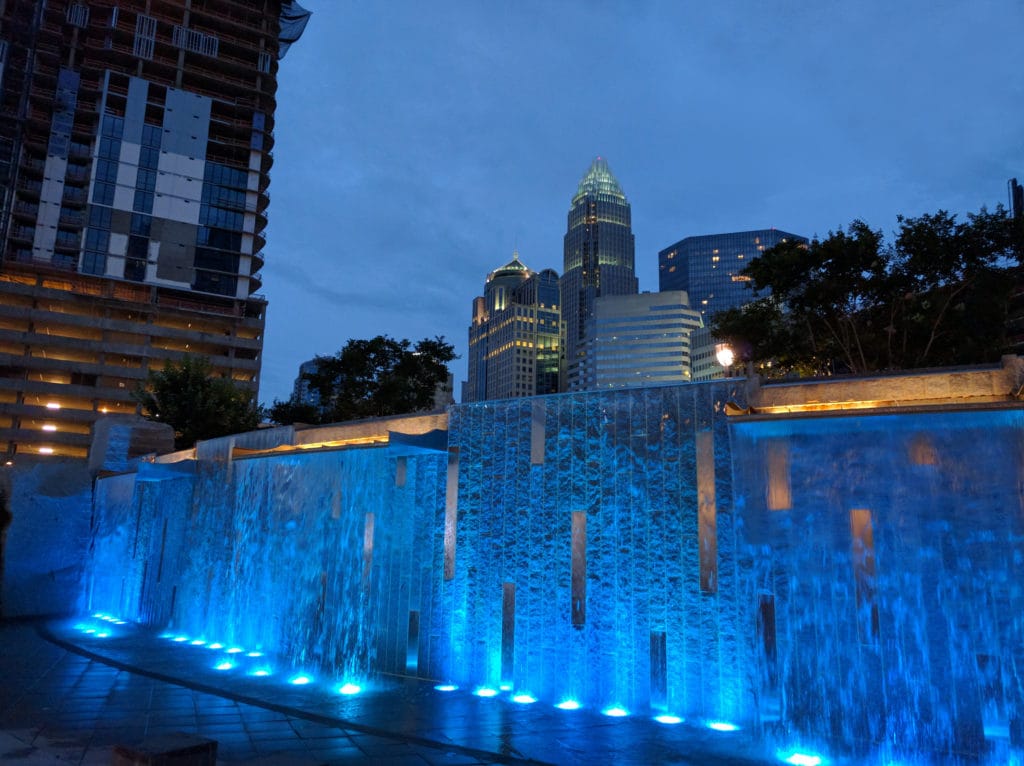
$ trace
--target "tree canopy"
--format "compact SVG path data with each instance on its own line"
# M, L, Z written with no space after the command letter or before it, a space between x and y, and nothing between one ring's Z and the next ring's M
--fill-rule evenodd
M213 369L208 358L186 355L179 364L168 360L161 371L150 371L146 385L137 387L132 396L143 406L145 418L170 424L175 430L175 447L180 449L189 447L197 441L252 430L258 426L260 412L250 392L243 390L227 379L214 376Z
M861 220L806 245L784 241L751 261L743 271L753 289L770 293L746 305L712 316L712 334L769 374L819 374L889 370L993 362L1006 348L1006 322L1013 286L1021 281L1021 259L1024 254L1024 221L1012 219L1001 206L991 213L984 208L962 221L945 211L913 218L897 217L898 227L891 243Z
M268 413L272 421L283 424L296 422L325 423L411 413L432 409L438 385L446 381L448 374L447 363L456 358L453 345L446 342L444 337L424 338L413 345L408 339L397 340L385 335L380 335L368 340L351 340L334 356L316 356L315 371L302 376L318 404L312 406L293 397L284 402L275 400Z

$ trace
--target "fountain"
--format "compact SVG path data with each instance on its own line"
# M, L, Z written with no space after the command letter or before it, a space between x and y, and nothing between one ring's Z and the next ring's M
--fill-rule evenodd
M502 692L521 702L653 716L668 725L685 717L724 732L742 727L859 756L1003 755L1021 746L1024 589L1015 574L1024 561L1022 412L1019 408L874 414L829 412L806 418L750 414L744 380L564 395L453 406L445 441L417 448L394 432L386 444L266 451L170 464L141 464L137 473L98 480L88 606L203 640L212 639L285 658L295 673L327 674L356 686L374 674L407 675L431 680L439 688Z

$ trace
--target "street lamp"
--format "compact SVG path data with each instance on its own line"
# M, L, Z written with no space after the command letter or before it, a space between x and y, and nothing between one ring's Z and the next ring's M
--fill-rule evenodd
M735 355L731 347L726 344L716 344L715 353L717 362L725 370L725 377L730 377L730 368L734 361Z

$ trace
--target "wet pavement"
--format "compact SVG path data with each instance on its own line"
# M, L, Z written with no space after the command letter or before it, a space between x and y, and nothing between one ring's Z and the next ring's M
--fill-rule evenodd
M590 710L565 711L541 703L515 704L504 695L486 700L463 690L441 693L425 682L385 678L352 695L339 694L338 683L314 679L304 686L290 685L284 673L275 673L268 660L170 640L133 625L115 626L93 620L0 624L0 761L16 764L110 764L115 745L134 746L164 735L187 734L217 741L218 764L300 765L369 763L396 766L431 766L442 764L542 763L563 764L718 764L736 766L779 763L769 749L744 732L718 732L698 724L665 725L641 716L612 718ZM271 675L260 677L250 674L264 666Z

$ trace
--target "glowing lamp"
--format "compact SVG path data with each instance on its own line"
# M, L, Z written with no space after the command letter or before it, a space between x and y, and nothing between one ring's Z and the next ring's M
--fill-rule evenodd
M306 685L311 683L312 679L305 675L297 675L288 680L290 684L297 685Z
M517 694L512 697L512 701L521 704L534 704L537 700L532 695L523 693L524 694Z
M338 688L338 693L345 695L353 695L358 694L361 690L361 686L351 683L345 683Z
M232 662L228 661L223 661L215 666L215 669L223 671L232 669L236 666Z
M735 355L732 349L727 344L718 344L715 351L716 359L719 365L724 368L730 367L733 363L735 359Z
M798 752L794 752L782 758L783 761L794 766L821 766L824 762L822 758L817 755Z
M663 724L672 725L682 723L683 719L681 717L669 714L663 714L655 717L654 720Z
M458 688L458 686L453 684L439 684L434 687L435 690L443 692L447 692L456 691Z
M607 716L614 717L624 717L629 715L627 710L619 706L614 706L603 709L602 713Z
M477 696L487 698L493 697L497 695L498 691L492 688L488 687L481 687L476 689L473 693Z
M580 703L575 700L570 699L562 701L556 704L555 707L564 710L577 710L581 707Z
M717 731L724 732L733 732L738 731L740 727L732 723L720 721L711 721L706 723L707 728Z

